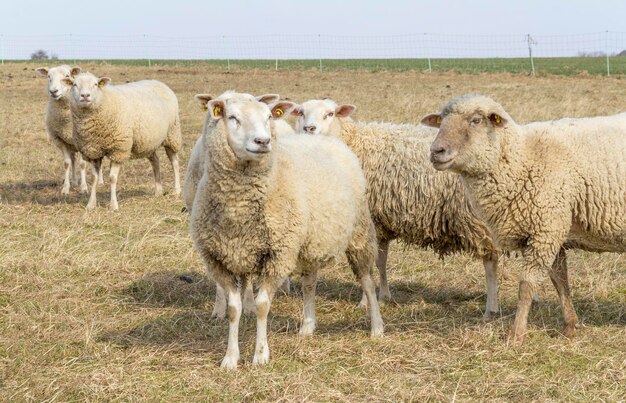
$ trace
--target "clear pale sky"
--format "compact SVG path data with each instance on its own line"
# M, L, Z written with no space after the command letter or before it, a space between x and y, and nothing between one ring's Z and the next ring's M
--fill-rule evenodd
M172 1L124 0L65 2L61 1L5 0L0 15L0 34L9 35L80 34L111 35L144 34L171 36L183 36L275 34L279 33L312 34L324 33L343 35L431 33L462 34L567 34L606 31L626 31L626 1L538 0L515 1L477 0L470 1L450 0L375 0L257 1L235 0L182 0Z
M591 1L571 0L535 0L517 1L475 0L471 1L449 0L347 0L290 1L286 0L249 1L245 0L182 0L170 1L128 0L90 1L76 2L21 0L4 0L0 13L0 35L4 36L5 56L26 51L35 44L10 42L12 37L25 35L40 37L58 34L113 36L139 35L169 37L246 36L275 34L288 35L316 34L329 35L394 35L423 33L469 35L501 35L510 34L555 35L589 33L609 31L626 32L626 0ZM562 49L569 54L602 47L602 36L588 49L569 47ZM63 56L72 51L81 53L77 57L83 56L85 47L95 47L85 43L68 50L56 49ZM142 47L130 49L127 53L140 52ZM623 49L620 38L614 49ZM53 47L60 45L53 43L39 45ZM196 51L202 54L216 49ZM171 44L174 49L182 46ZM292 46L297 47L297 38Z

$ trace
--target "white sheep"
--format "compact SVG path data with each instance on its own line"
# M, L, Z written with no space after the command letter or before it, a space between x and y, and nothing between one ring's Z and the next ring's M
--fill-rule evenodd
M228 293L229 334L227 351L221 367L235 369L239 358L238 325L241 313L241 290L251 276L257 277L258 291L256 298L257 334L253 364L268 363L267 317L274 292L288 275L297 270L303 274L304 320L299 334L309 336L315 329L314 301L317 269L345 255L368 297L372 337L383 335L383 326L373 284L369 273L376 254L375 232L366 202L366 182L355 155L338 140L324 137L276 136L271 133L270 120L278 108L286 109L280 102L271 112L266 104L254 101L210 100L208 105L213 117L211 124L216 126L206 138L207 162L195 196L190 219L190 231L195 245L212 276Z
M47 78L47 89L48 101L45 118L45 122L49 140L61 151L64 162L64 179L61 194L69 194L70 184L77 185L76 166L80 169L80 192L85 193L88 189L86 179L86 165L73 141L70 105L67 97L71 87L61 80L80 74L80 67L76 66L61 65L51 68L40 67L35 70L41 76Z
M94 165L93 174L97 181L103 157L108 157L111 162L110 176L111 182L111 210L118 210L116 186L121 164L131 158L147 158L152 166L155 179L155 194L160 196L163 192L161 183L159 161L156 151L160 146L164 147L174 172L174 191L177 196L180 192L179 168L177 154L181 146L182 141L180 129L178 103L176 96L168 86L156 80L147 80L119 85L108 85L111 79L107 77L98 78L91 73L81 73L75 77L63 79L73 87L69 96L73 127L73 137L77 147L84 157ZM96 205L96 183L94 180L87 208L92 210Z
M520 280L517 310L511 334L514 342L522 343L526 333L532 294L539 274L547 271L559 295L564 314L564 336L574 336L578 319L572 303L568 281L565 249L575 248L590 251L626 252L626 114L603 117L561 120L517 125L500 104L487 97L468 95L453 99L444 105L440 113L427 116L421 122L440 129L431 147L431 160L436 169L459 173L481 217L485 219L492 231L496 244L504 250L524 252L524 267Z
M467 252L483 259L486 277L487 295L485 318L496 316L498 312L497 279L498 255L485 223L477 217L456 175L438 173L429 162L429 147L437 131L429 127L403 124L356 122L349 118L356 108L352 105L338 105L330 99L307 101L292 110L292 114L296 116L296 132L315 135L325 134L341 138L360 159L368 182L368 202L377 233L379 252L376 263L380 274L380 287L379 296L381 300L391 297L387 281L386 266L390 241L397 239L404 243L432 249L441 256L458 252ZM366 304L363 297L361 305Z

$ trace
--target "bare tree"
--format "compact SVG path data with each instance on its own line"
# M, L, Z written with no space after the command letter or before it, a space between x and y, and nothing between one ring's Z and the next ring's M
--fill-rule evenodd
M40 49L31 54L31 60L47 60L50 58L49 57L46 51L42 49Z

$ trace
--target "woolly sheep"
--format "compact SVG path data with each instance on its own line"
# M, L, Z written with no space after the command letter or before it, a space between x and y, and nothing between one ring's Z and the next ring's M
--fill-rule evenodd
M270 131L270 119L282 105L278 104L271 112L266 104L254 101L210 100L208 106L213 115L211 135L206 137L207 162L195 196L190 219L190 231L196 247L213 277L228 294L229 334L227 351L221 365L225 368L235 369L239 358L238 325L241 313L241 291L252 276L257 276L258 292L256 297L257 335L253 364L263 364L269 361L269 348L267 342L267 316L275 290L289 274L297 270L303 274L304 320L299 334L309 336L315 329L314 297L318 267L332 262L345 254L368 297L372 337L383 335L383 326L372 280L369 274L376 252L375 232L368 210L365 192L366 183L355 155L338 140L324 137L276 136Z
M523 252L524 266L520 279L517 311L511 334L514 343L522 343L525 337L532 293L540 272L547 271L559 295L564 315L564 335L574 337L578 320L571 299L568 278L565 249L575 248L590 251L626 252L626 114L603 117L561 120L517 125L500 104L487 97L468 95L453 99L444 105L441 112L424 117L423 123L440 129L431 147L431 161L436 169L459 173L478 211L491 228L496 244L504 250Z
M307 101L293 110L292 114L297 116L296 131L311 134L327 134L342 139L360 159L368 182L368 200L377 234L379 253L376 263L380 274L380 299L391 298L387 282L386 267L389 243L395 239L424 248L431 248L441 256L464 251L482 258L486 274L487 296L485 318L493 317L498 313L497 280L498 255L485 223L477 217L456 175L438 173L429 162L429 147L436 133L434 129L428 127L403 124L354 122L349 117L356 108L352 105L338 105L330 99Z
M73 135L76 145L85 158L95 166L93 172L95 179L99 177L99 171L103 157L108 157L111 162L110 176L111 182L111 210L118 210L116 191L117 180L122 163L131 158L147 158L152 166L155 179L155 194L160 196L163 192L160 176L159 160L156 152L159 147L163 146L174 170L174 192L178 195L180 191L179 167L177 154L182 142L180 129L178 103L176 96L169 87L159 81L147 80L119 85L108 85L111 79L107 77L98 78L90 73L81 73L75 77L63 79L73 86L69 97L73 126ZM96 205L96 185L94 180L87 208L92 210Z
M40 67L35 70L41 76L47 78L47 87L48 101L45 118L45 122L49 140L61 151L64 162L64 179L61 194L69 194L70 184L77 185L76 166L80 168L80 192L84 193L88 191L86 180L86 165L76 147L73 139L71 117L68 95L71 87L61 80L78 75L81 69L77 66L73 67L65 65L50 68Z
M185 173L183 185L183 197L185 205L184 210L190 213L192 209L193 202L198 184L204 172L204 166L207 154L205 138L208 134L209 129L212 130L216 127L210 123L215 119L212 116L212 111L208 111L208 102L213 99L226 100L245 100L252 101L256 100L268 104L274 104L280 99L279 95L275 94L265 94L256 97L250 94L231 91L227 91L216 98L208 94L196 94L194 97L199 104L202 110L207 111L204 126L202 133L197 140L192 150ZM226 297L223 289L216 283L216 297L212 317L224 318L226 310ZM253 311L253 304L252 285L250 284L245 291L244 298L244 308L247 313ZM287 278L280 290L288 294L290 289L290 282ZM283 120L277 119L273 119L271 123L273 128ZM284 129L280 133L285 133L288 131Z

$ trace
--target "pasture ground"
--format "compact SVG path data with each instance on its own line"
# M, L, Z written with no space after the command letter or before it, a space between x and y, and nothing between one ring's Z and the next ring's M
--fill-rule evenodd
M0 65L0 401L160 401L205 400L421 401L528 400L620 401L626 399L626 259L622 255L569 252L574 303L581 321L578 336L571 341L559 334L562 320L558 299L547 277L541 289L539 305L533 309L526 344L519 348L506 347L506 337L515 309L520 258L504 258L500 278L501 317L487 324L481 320L485 297L482 264L467 256L451 256L442 261L430 252L393 245L389 263L390 282L394 300L381 308L387 331L382 339L370 340L367 316L357 306L361 291L344 263L320 273L317 303L319 327L313 338L297 337L302 305L297 277L292 295L276 297L271 309L269 338L272 361L262 368L250 365L254 349L255 319L242 318L240 369L233 373L218 368L226 346L227 320L210 319L214 290L190 241L186 214L181 213L182 200L171 195L152 197L152 174L148 161L139 160L124 164L118 185L120 211L108 211L108 183L99 189L99 208L88 213L85 209L87 198L73 189L69 196L61 196L62 160L58 151L48 143L44 125L45 81L34 74L35 63ZM147 78L159 79L171 86L179 98L185 147L181 156L183 168L204 119L192 96L199 92L218 94L229 88L256 94L275 92L296 101L325 96L358 105L357 119L416 123L454 95L478 92L498 99L518 122L610 114L626 110L626 83L619 79L584 75L532 78L525 75L342 71L333 72L248 70L229 74L208 66L175 66L147 67L89 63L82 68L112 78L114 83ZM164 153L160 153L165 189L171 192L172 173ZM182 274L192 279L191 284L180 279Z

